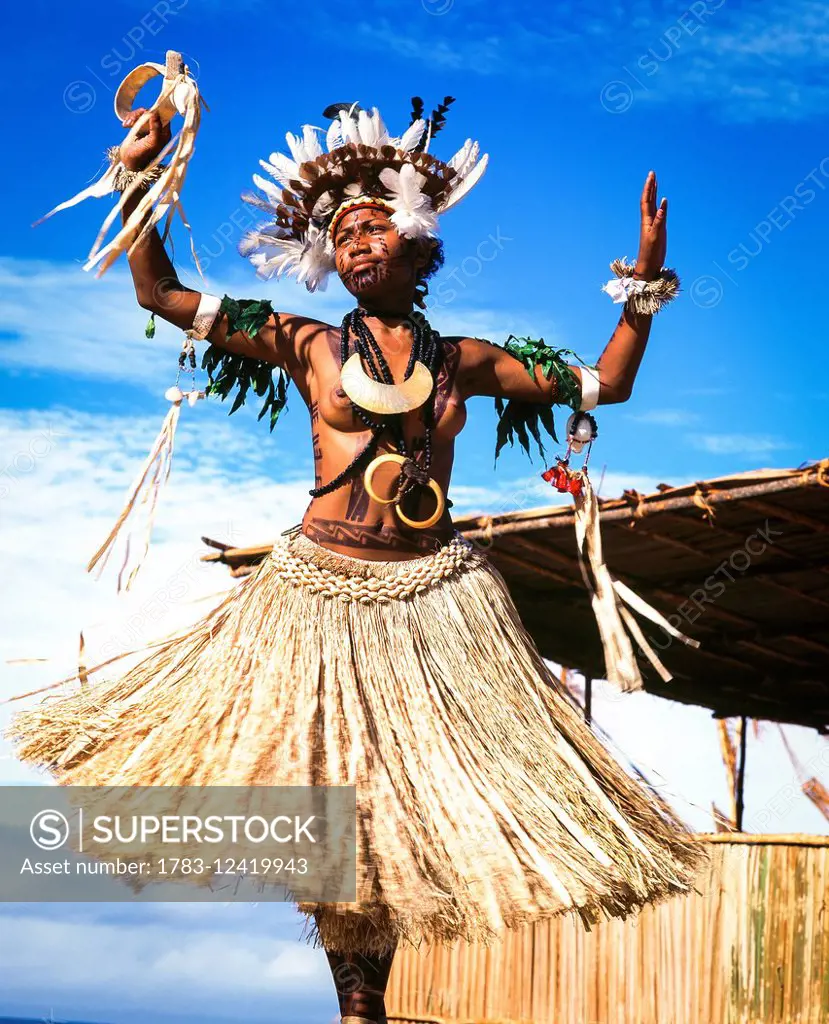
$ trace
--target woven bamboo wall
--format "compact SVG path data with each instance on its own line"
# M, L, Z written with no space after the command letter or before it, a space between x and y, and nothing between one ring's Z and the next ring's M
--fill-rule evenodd
M493 948L465 945L400 951L395 960L386 1001L390 1024L667 1024L826 1024L829 1020L829 837L719 836L707 838L712 859L699 884L699 893L650 907L629 921L607 921L588 933L573 918L552 919L507 935L505 942Z

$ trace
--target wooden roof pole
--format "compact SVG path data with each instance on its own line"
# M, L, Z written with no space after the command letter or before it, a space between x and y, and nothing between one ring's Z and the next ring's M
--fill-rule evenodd
M568 507L562 505L562 510L532 519L516 519L482 526L472 525L494 517L487 515L462 517L456 523L468 540L508 533L572 525L574 512ZM787 479L718 490L714 488L705 490L705 500L711 505L797 489L813 485L814 473L809 470ZM636 516L629 501L619 504L620 499L612 499L601 504L599 510L602 523L617 520L630 520L636 522L641 517L652 513L692 507L694 503L692 494L673 498L652 500L645 496L638 507L641 516ZM825 532L824 524L820 523L820 532ZM800 524L807 525L806 521L804 516Z

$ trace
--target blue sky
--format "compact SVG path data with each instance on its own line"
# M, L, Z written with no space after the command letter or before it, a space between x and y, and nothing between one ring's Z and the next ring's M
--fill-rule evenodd
M0 356L6 369L0 404L4 457L1 547L15 607L4 609L3 659L46 657L50 662L7 668L0 697L52 680L71 667L80 627L100 649L142 641L161 619L148 611L164 584L179 574L188 580L187 603L161 607L168 619L189 614L227 581L198 562L202 533L245 544L261 542L300 519L313 478L306 413L297 395L272 436L249 409L228 418L220 404L183 411L175 464L139 593L113 606L113 580L91 581L83 567L120 510L122 499L167 410L162 394L174 377L179 334L163 324L150 342L123 260L98 281L80 267L112 202L91 199L32 230L31 223L100 173L105 148L124 136L111 108L114 88L134 65L183 50L208 104L182 198L209 282L200 286L180 221L174 228L176 263L188 286L243 297L268 297L280 308L339 322L351 300L337 282L313 296L293 283L259 282L234 248L252 216L239 197L264 159L304 123L321 124L323 107L340 100L378 106L393 134L404 130L415 93L431 108L448 93L458 98L431 150L448 157L471 135L491 157L482 182L442 222L447 264L433 282L430 318L438 330L504 341L509 333L539 335L595 359L611 335L619 311L599 289L615 256L636 256L640 187L652 167L669 202L668 261L681 274L684 292L657 320L631 402L599 411L600 436L590 463L603 473L603 494L815 460L829 450L829 388L823 372L827 322L825 254L829 229L829 7L813 0L530 4L455 0L288 5L248 0L230 6L201 0L60 4L35 1L8 9L4 84L5 139L26 139L23 152L10 156L0 268ZM331 1022L335 1004L321 955L298 944L300 926L290 907L123 906L4 905L0 927L0 1012L128 1022L149 1017L170 1024L231 1018L242 1000L247 1021ZM626 753L661 777L697 822L725 792L714 729L706 712L601 694L596 715ZM452 490L455 511L505 511L552 501L540 462L507 450L493 471L495 420L491 399L478 399L459 442ZM823 818L788 794L791 771L769 733L750 747L748 814L773 805L779 830L826 831ZM792 729L802 760L829 768L825 742ZM0 782L34 779L0 752ZM475 254L494 237L497 257L483 262ZM676 750L676 729L691 740ZM158 979L148 995L142 977Z

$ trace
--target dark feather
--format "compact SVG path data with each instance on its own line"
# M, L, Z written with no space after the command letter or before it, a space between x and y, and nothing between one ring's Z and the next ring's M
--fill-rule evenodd
M325 108L322 116L330 120L336 119L342 110L349 111L353 105L352 115L360 112L362 109L359 104L343 103L334 103Z

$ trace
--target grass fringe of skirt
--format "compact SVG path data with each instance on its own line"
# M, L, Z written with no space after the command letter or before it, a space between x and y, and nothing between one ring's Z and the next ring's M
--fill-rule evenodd
M8 733L20 760L45 767L63 785L149 786L353 785L357 787L357 902L296 904L307 917L306 938L335 952L387 953L401 942L495 941L508 929L559 913L578 912L587 925L604 916L625 916L645 904L690 890L702 850L662 799L621 769L588 727L542 659L519 619L506 584L484 555L456 536L454 566L434 555L405 562L372 562L331 552L300 535L277 542L271 555L195 627L160 646L120 677L66 688L14 716ZM419 589L388 600L340 598L356 580L370 588L379 580L395 591L415 572Z

